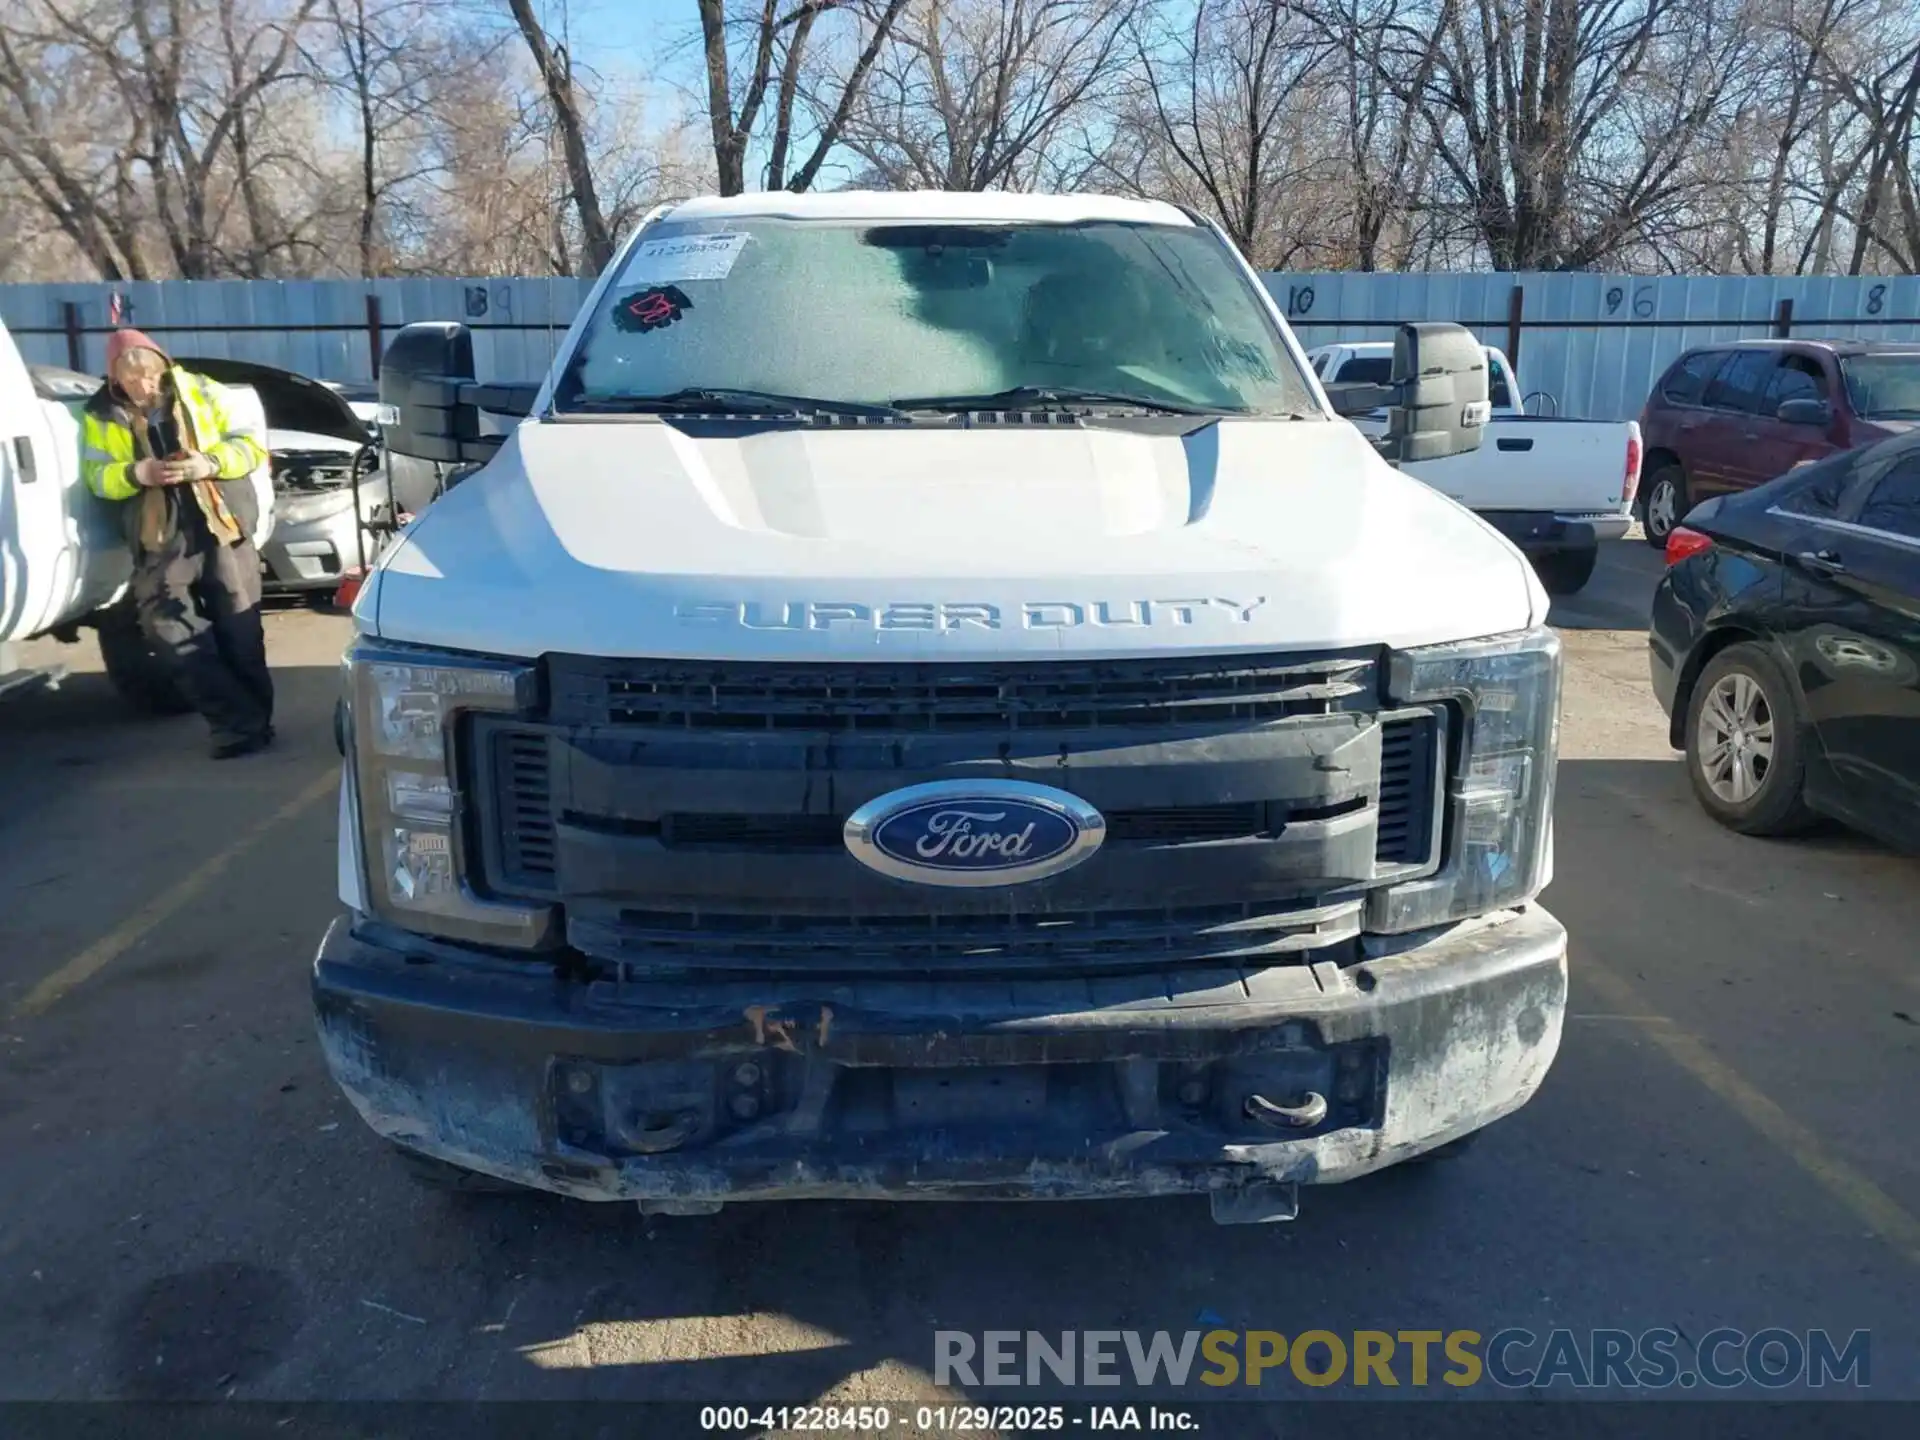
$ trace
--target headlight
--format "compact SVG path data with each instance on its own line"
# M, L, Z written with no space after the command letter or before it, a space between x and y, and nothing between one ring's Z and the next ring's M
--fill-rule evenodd
M361 639L346 656L354 775L370 909L382 918L409 929L460 940L535 949L547 942L552 920L551 907L496 902L475 893L466 872L463 830L467 807L460 790L454 757L459 717L465 711L517 712L530 708L535 699L535 671L521 662L446 654Z
M1555 632L1544 627L1521 634L1395 652L1389 662L1389 689L1394 701L1450 704L1456 710L1458 744L1449 769L1441 867L1432 877L1376 890L1368 896L1366 927L1376 932L1405 932L1518 905L1538 894L1551 877L1551 815L1558 744L1562 646Z

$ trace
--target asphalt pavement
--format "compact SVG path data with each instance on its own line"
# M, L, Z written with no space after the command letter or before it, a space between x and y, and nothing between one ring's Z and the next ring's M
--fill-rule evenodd
M332 704L345 621L299 610L270 617L283 741L271 754L215 765L194 720L129 720L81 648L65 685L0 710L0 1398L238 1399L679 1397L718 1401L935 1398L935 1331L1358 1330L1676 1330L1683 1362L1714 1329L1871 1332L1870 1396L1919 1398L1920 1165L1913 1114L1920 1083L1920 864L1838 831L1773 844L1720 831L1696 807L1645 680L1643 618L1660 559L1638 540L1608 545L1590 592L1557 607L1570 654L1557 804L1556 879L1545 898L1572 933L1572 1007L1559 1060L1538 1097L1460 1159L1308 1192L1294 1224L1217 1229L1200 1200L1060 1204L735 1206L712 1218L663 1218L540 1197L450 1198L416 1190L330 1085L316 1050L305 980L315 941L335 911ZM1267 1393L1307 1393L1281 1370Z

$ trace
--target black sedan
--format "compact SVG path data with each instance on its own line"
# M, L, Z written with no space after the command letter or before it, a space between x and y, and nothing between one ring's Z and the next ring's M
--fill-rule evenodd
M1653 688L1672 721L1671 742L1685 752L1692 785L1703 807L1722 824L1751 835L1790 834L1819 815L1833 817L1903 849L1920 851L1920 431L1804 466L1755 489L1710 499L1689 513L1668 543L1669 569L1655 592L1649 630Z

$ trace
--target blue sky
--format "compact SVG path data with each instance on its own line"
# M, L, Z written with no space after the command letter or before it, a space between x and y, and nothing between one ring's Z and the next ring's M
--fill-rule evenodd
M698 41L698 18L694 0L540 0L550 31L560 33L564 15L577 58L611 80L641 81L651 78L665 86L698 87L703 84L702 62Z

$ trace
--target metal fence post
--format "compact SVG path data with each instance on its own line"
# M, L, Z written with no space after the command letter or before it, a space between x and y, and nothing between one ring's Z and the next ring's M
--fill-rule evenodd
M61 305L68 357L68 368L75 371L84 371L84 335L79 306L76 302L66 301Z
M1520 362L1520 354L1524 312L1524 287L1517 283L1511 287L1508 306L1506 354L1509 362L1517 372Z
M1793 314L1793 302L1791 298L1783 298L1777 303L1772 333L1774 339L1790 339Z
M379 380L383 349L381 301L379 295L368 293L365 298L367 331L369 350L371 377L375 382Z

